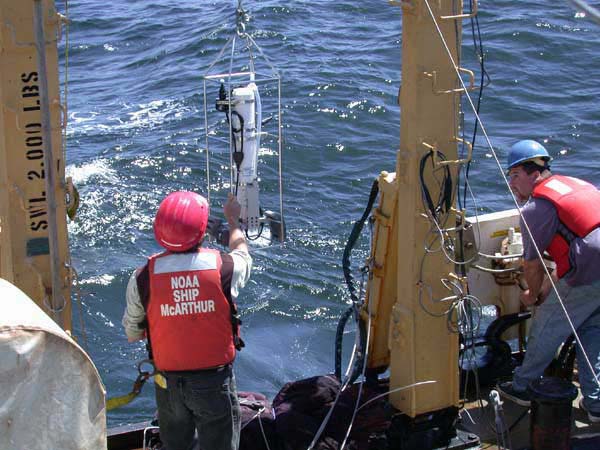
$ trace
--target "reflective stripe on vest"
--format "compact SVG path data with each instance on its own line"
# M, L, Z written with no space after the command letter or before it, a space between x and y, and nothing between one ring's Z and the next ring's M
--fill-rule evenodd
M165 253L153 256L149 260L150 295L147 310L148 323L151 333L153 358L157 368L164 371L197 370L220 366L232 362L235 356L230 305L223 291L221 280L222 260L219 251L208 249L199 249L198 253Z
M591 184L583 180L567 176L553 175L535 186L531 196L538 198L543 198L550 201L555 206L561 225L547 250L557 265L557 273L559 278L563 277L570 269L569 254L570 244L574 237L584 237L600 225L600 208L590 208L590 205L600 205L600 192Z

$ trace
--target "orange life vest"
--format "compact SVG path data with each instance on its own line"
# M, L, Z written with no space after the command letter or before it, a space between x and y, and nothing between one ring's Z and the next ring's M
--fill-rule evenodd
M175 253L167 252L150 257L148 262L150 290L146 312L151 339L152 356L157 369L166 371L201 370L231 363L235 357L237 333L239 323L232 323L237 314L229 292L225 293L223 288L221 272L223 261L219 251L201 248L197 252Z
M546 249L557 265L557 274L560 279L571 270L569 258L570 243L577 237L584 237L600 225L600 191L588 182L572 177L553 175L535 186L532 193L532 197L548 199L556 208L560 223L558 231L551 242L550 246Z

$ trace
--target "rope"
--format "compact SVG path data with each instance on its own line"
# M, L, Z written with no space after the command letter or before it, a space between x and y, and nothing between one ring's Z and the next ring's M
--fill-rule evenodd
M498 393L496 390L492 390L489 395L490 403L493 405L495 417L495 431L497 444L500 450L506 450L513 447L511 446L507 446L506 439L506 426L504 418L504 414L502 406L502 402Z
M261 415L265 410L266 409L264 405L258 409L256 414L247 422L241 427L241 431L242 430L252 422L253 420L258 419L259 425L263 439L264 442L267 449L267 450L271 450L269 444L263 425Z
M351 372L358 346L363 347L360 349L362 360L362 378L364 379L365 372L367 367L371 324L371 311L369 302L368 319L365 342L363 346L361 335L361 322L358 318L357 334L350 361L345 374L346 378L336 396L326 416L323 420L312 441L307 450L312 450L329 422L330 419L342 393L356 378L355 374ZM361 397L363 381L359 383L359 391L354 411L344 440L339 450L343 450L347 439L350 433L355 416L359 408L358 405ZM364 279L366 271L362 271L362 278L358 297L357 301L363 297ZM372 223L369 224L371 246L372 246L373 232L373 228ZM369 262L372 266L373 261ZM375 183L372 188L375 189ZM361 230L363 225L360 225Z
M242 430L246 428L253 420L260 416L260 415L266 408L263 406L261 406L257 411L255 415L247 422L242 426L240 430ZM242 402L240 399L240 403L242 406Z
M485 138L492 155L498 167L503 180L519 213L521 220L530 236L533 236L529 227L523 216L516 198L511 189L498 157L494 149L486 129L480 117L463 80L450 50L441 30L428 0L424 0L425 4L439 36L466 96L477 121ZM600 380L580 340L575 327L567 311L561 296L546 266L542 263L546 275L549 279L552 287L557 296L558 300L576 339L582 351L586 363L590 369L598 386L600 387ZM534 239L531 240L540 261L544 261L542 255Z
M358 413L359 405L362 394L364 384L365 374L367 368L368 360L368 350L370 341L371 327L371 319L372 315L371 308L371 301L368 304L368 315L367 328L364 352L363 364L361 376L362 378L359 384L359 388L356 401L354 410L344 439L341 446L340 445L340 450L344 449L347 441L351 432L356 415ZM363 295L362 288L363 285L361 283L361 290L360 294ZM372 227L371 230L372 233Z
M263 436L264 442L267 448L267 450L271 450L267 439L266 436L262 422L262 419L260 415L258 416L259 426L260 427L262 436Z
M338 401L341 394L345 389L348 385L343 385L337 393L333 403L329 409L327 414L321 423L321 424L309 446L307 450L312 450L323 432L329 421L332 415L334 409Z
M449 331L458 334L474 334L479 330L482 316L482 306L480 300L476 297L470 294L466 294L459 297L453 304L449 314L447 316L447 326ZM473 318L476 318L475 323L473 323ZM453 321L454 316L457 318Z
M427 380L429 381L416 382L409 385L404 386L390 390L384 393L378 395L370 399L361 405L358 409L359 410L371 403L379 399L392 393L397 392L416 387L423 385L436 383L438 381L432 380Z

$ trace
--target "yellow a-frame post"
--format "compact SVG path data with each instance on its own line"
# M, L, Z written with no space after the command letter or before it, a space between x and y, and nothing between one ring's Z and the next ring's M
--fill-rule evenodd
M71 330L70 278L66 217L65 163L62 152L62 112L58 76L58 60L57 43L60 33L61 18L54 8L54 0L0 0L0 276L20 288L66 330Z
M380 200L375 214L375 233L371 256L371 275L367 286L366 303L361 313L362 320L371 319L371 339L368 355L368 367L372 369L390 367L390 401L397 410L411 418L430 412L456 408L459 402L458 335L450 331L444 314L449 304L438 300L452 295L440 280L452 278L455 267L440 249L441 243L439 236L433 245L435 226L426 213L421 191L420 166L422 157L432 152L423 176L433 199L438 199L440 188L433 180L433 170L441 174L443 167L436 152L443 152L455 187L459 164L457 154L459 130L458 121L461 89L456 71L436 27L437 23L455 62L459 62L462 29L461 20L469 16L454 8L461 8L461 3L450 0L404 0L391 2L403 9L402 42L402 74L400 95L401 117L400 143L395 173L382 172L379 178ZM435 382L401 390L397 389L424 381ZM447 226L455 226L455 216L452 212ZM427 245L438 251L426 252Z

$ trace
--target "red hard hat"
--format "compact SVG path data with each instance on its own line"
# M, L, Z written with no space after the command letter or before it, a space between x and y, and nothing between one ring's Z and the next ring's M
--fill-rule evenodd
M207 200L199 194L186 191L179 191L170 194L161 202L154 221L154 231L157 242L169 251L178 252L186 251L199 243L204 235L207 225L209 213L209 206Z

